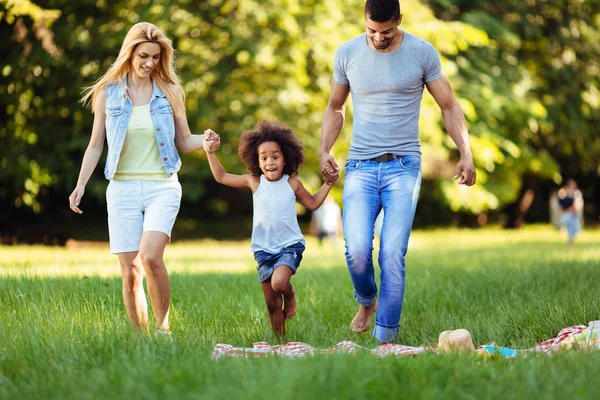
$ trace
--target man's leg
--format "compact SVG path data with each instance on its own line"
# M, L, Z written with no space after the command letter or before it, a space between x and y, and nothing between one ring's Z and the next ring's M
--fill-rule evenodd
M359 310L350 326L352 330L359 333L368 330L371 318L377 306L376 303L377 289L374 277L374 270L372 257L374 230L374 221L381 208L378 190L378 163L349 161L345 180L343 198L344 203L343 222L343 228L346 247L346 260L355 291L355 297L360 305Z
M381 181L381 198L384 211L384 217L380 245L379 264L381 268L381 282L380 297L376 317L376 326L372 335L382 342L392 342L397 340L405 285L405 257L417 203L421 183L420 158L416 156L408 156L403 158L404 163L399 160L385 163L385 169Z

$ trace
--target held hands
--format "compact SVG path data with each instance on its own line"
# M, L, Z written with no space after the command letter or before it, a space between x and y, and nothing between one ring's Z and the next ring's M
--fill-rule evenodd
M322 174L326 184L332 185L338 180L339 176L339 167L332 156L329 153L321 152L319 154L319 158L321 169Z
M204 150L208 153L213 153L220 148L220 137L217 133L210 129L206 129L204 132L205 136L206 135L204 140L203 142L203 146Z
M333 186L333 185L338 179L340 177L338 173L335 177L331 177L329 176L323 175L323 180L324 180L326 185Z
M69 203L70 209L74 212L78 214L82 214L83 213L78 207L83 196L85 191L85 187L81 185L77 185L75 189L69 197Z
M472 156L462 156L456 167L456 171L454 179L460 178L458 184L463 184L467 186L472 186L476 181L476 171L474 165Z

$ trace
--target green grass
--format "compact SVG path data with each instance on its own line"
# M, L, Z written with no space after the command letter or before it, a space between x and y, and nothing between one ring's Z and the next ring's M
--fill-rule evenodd
M549 357L539 354L517 359L484 359L473 354L424 354L414 357L379 359L369 354L317 356L300 359L271 358L211 360L210 355L217 342L246 347L257 341L281 342L270 330L248 242L187 241L171 244L165 253L172 286L171 322L174 341L167 342L131 332L122 303L118 263L105 246L68 249L32 246L0 248L0 398L163 398L171 395L183 398L261 399L266 398L328 399L347 398L594 398L600 391L600 352L562 352ZM584 231L573 248L569 249L560 234L542 226L519 231L485 230L438 230L413 232L407 260L407 284L399 342L408 345L435 345L442 330L467 328L477 346L494 341L499 345L524 350L555 336L561 328L600 319L600 230ZM293 279L299 298L297 317L288 324L288 341L301 341L322 349L347 339L373 349L378 343L368 334L355 336L347 327L357 308L341 247L321 249L310 239L299 272Z

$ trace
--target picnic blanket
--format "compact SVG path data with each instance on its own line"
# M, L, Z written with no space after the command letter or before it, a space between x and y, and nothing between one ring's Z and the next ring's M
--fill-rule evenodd
M417 355L427 351L436 352L436 348L432 346L424 346L414 347L398 344L387 343L370 350L351 341L345 340L335 345L321 350L301 342L290 342L286 344L272 346L265 342L257 342L250 348L235 347L228 344L217 344L214 348L212 355L213 360L223 357L247 357L280 356L291 358L303 357L316 354L323 354L369 352L376 356L381 357L391 355L400 356ZM563 348L576 348L576 337L586 330L587 326L579 325L562 329L555 338L546 340L529 349L523 350L516 350L497 346L494 342L480 346L475 351L482 355L489 355L498 354L503 357L514 357L524 352L543 352L549 354Z

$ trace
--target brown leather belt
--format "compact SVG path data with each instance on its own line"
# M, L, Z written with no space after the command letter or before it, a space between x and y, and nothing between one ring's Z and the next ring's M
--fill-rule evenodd
M371 159L371 161L380 162L381 162L391 161L395 159L400 159L404 156L388 153L383 154L375 158Z

